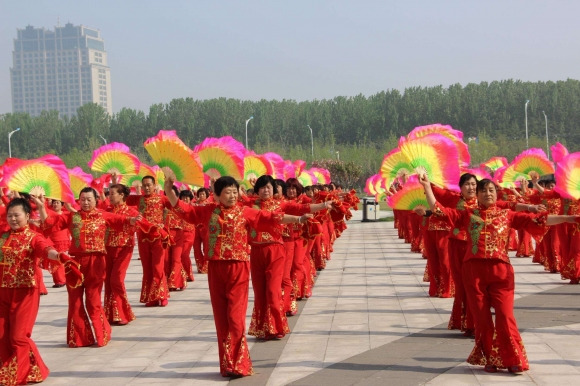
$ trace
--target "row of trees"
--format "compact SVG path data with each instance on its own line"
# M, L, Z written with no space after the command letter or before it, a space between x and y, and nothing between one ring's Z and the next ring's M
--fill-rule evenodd
M147 113L125 107L111 117L97 104L82 105L73 118L60 117L56 111L46 111L36 118L24 113L4 114L0 120L0 157L8 155L7 134L19 126L22 131L12 137L11 146L13 157L32 158L48 153L59 154L70 167L78 165L85 168L93 150L103 144L103 139L125 143L145 162L149 161L141 144L162 129L175 130L183 141L192 147L207 137L230 135L245 143L245 120L253 116L248 126L248 147L258 153L275 151L287 159L302 159L312 162L333 159L358 165L362 170L358 183L377 171L384 155L396 145L398 138L417 126L438 122L448 124L464 132L465 138L478 138L471 143L473 163L477 164L493 155L502 155L511 159L526 147L524 104L528 99L528 127L530 146L546 147L544 111L547 116L551 144L560 141L576 152L580 146L580 131L575 126L580 120L580 81L570 79L556 82L526 82L510 80L476 84L409 88L402 93L396 90L383 91L371 96L337 97L333 99L298 102L293 100L247 101L223 98L209 100L175 99L166 104L153 104ZM309 130L308 125L313 129L314 155Z

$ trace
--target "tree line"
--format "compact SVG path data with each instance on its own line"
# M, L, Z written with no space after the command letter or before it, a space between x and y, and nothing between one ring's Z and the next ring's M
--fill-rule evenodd
M97 104L88 104L79 108L73 117L60 117L57 111L45 111L35 118L25 113L6 113L0 117L0 160L8 156L8 133L17 128L22 130L11 137L12 156L20 158L33 158L49 153L58 154L70 167L80 166L87 170L86 164L94 150L105 142L123 142L145 162L150 161L143 148L143 142L161 130L175 130L181 139L192 148L205 138L230 135L245 144L246 120L253 116L247 127L248 148L259 153L274 151L286 159L305 159L309 164L327 159L358 164L362 170L361 180L378 171L383 156L395 146L399 138L417 126L433 123L449 124L464 133L465 143L471 137L472 163L477 164L494 155L501 155L511 159L526 147L525 104L529 99L527 109L529 146L546 148L544 112L548 119L549 144L562 141L572 152L580 149L580 131L576 126L580 119L580 81L569 79L564 81L530 82L511 80L484 82L477 84L408 88L403 91L387 90L368 97L361 95L299 102L292 100L268 100L252 101L224 98L197 100L190 98L173 99L168 104L153 104L147 112L125 108L110 116ZM308 125L312 128L313 143Z

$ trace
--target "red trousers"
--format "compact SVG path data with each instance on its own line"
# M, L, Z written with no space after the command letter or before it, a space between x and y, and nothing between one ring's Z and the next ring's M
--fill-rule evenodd
M6 385L25 384L29 382L42 382L49 374L49 370L43 361L34 342L31 338L33 327L37 316L39 305L39 293L38 288L0 288L0 385Z
M313 244L311 250L311 254L314 261L315 267L318 270L324 269L326 266L326 261L327 251L323 240L324 234L320 234L315 236L313 240Z
M169 298L167 280L164 269L166 250L159 239L152 242L143 242L139 237L138 244L138 248L143 270L142 286L140 300L141 303L155 302Z
M283 290L283 296L284 312L297 312L296 298L302 297L302 288L304 283L305 275L304 259L305 251L305 240L301 237L296 239L283 242L286 254L285 259L285 268L282 288Z
M569 236L569 244L567 249L562 256L562 264L561 275L563 279L568 279L576 283L580 278L580 228L575 224L565 224L569 226L568 234Z
M253 371L245 334L245 319L248 302L249 280L249 262L230 260L210 260L208 264L208 283L210 296L216 328L219 354L220 372L222 376L237 375L251 375Z
M532 239L530 233L522 229L517 230L519 243L516 255L516 257L531 257L534 253L534 248L532 243Z
M165 267L165 272L167 279L167 283L169 290L184 289L187 285L185 272L182 265L183 237L183 230L181 229L172 228L170 231L171 236L174 241L174 244L170 246L167 252L167 257Z
M513 312L514 304L514 274L513 267L509 264L495 259L471 259L464 262L462 271L465 289L469 300L469 304L475 323L475 346L467 360L468 363L476 365L494 365L500 368L507 368L518 365L525 370L529 369L529 365L525 350ZM495 311L495 326L491 311L492 306Z
M262 244L252 245L250 262L251 276L254 294L254 306L248 334L256 337L260 339L269 339L276 336L282 336L290 332L288 326L282 303L282 282L284 271L285 252L283 244L275 244Z
M193 246L195 236L195 232L183 231L183 245L181 258L182 266L186 276L186 281L194 281L194 276L193 272L192 263L190 256Z
M430 283L429 292L429 296L437 296L445 298L453 296L453 283L451 273L448 244L449 236L449 232L441 230L432 230L425 232L424 242L424 246L427 256L428 262Z
M541 248L543 256L545 256L545 260L543 262L546 271L553 273L559 272L561 267L560 266L561 262L560 247L560 235L555 226L553 227L549 227L548 231L542 240L539 244L538 248Z
M61 264L53 266L50 271L52 275L54 284L60 285L61 284L66 284L66 281L64 269L64 265ZM70 240L64 240L54 241L53 239L54 248L59 252L65 252L69 250L70 244Z
M80 287L72 288L67 286L68 298L67 343L69 347L81 347L93 345L96 342L98 346L105 346L109 341L111 337L111 327L105 315L101 299L101 295L106 274L106 264L105 255L101 254L88 254L73 257L80 265L80 269L84 276L84 282ZM94 329L94 336L91 327L91 322Z
M128 300L125 285L125 281L126 273L130 264L134 245L123 247L106 247L107 252L106 259L105 299L104 304L104 311L108 321L111 323L118 322L126 323L135 319L135 317Z
M303 264L303 268L305 275L304 281L299 294L297 298L310 297L312 289L314 285L314 279L316 276L316 270L314 261L312 255L312 251L314 244L314 239L309 239L305 241L305 248Z
M207 262L206 257L208 250L208 236L207 232L203 228L198 232L199 228L197 228L195 233L193 246L194 252L194 257L198 273L208 273L208 260Z
M448 327L448 329L458 329L462 331L473 332L474 328L473 318L470 314L462 276L462 269L463 261L466 251L467 245L466 241L450 237L448 245L449 249L450 266L455 288L454 301Z

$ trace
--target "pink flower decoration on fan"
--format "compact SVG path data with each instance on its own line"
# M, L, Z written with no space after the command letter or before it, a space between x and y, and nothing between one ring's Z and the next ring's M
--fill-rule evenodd
M424 191L423 186L418 181L417 176L411 176L403 188L387 198L388 205L393 209L404 210L412 210L418 206L421 205L428 209L429 206Z
M330 184L331 180L330 172L326 169L322 168L311 167L310 170L316 177L318 181L318 184Z
M273 152L263 153L263 155L269 163L270 162L272 170L272 174L271 174L273 178L284 178L284 171L285 161L281 156Z
M480 167L484 168L488 168L492 171L495 171L500 168L508 165L508 161L505 157L501 157L497 156L499 157L493 157L488 160L488 161L481 163Z
M246 150L242 144L230 136L216 138L207 138L194 148L193 151L199 159L203 172L213 178L218 178L222 176L230 176L237 180L242 180L244 176L244 157Z
M139 159L132 153L127 145L116 142L102 146L95 150L91 159L88 164L91 170L103 173L115 173L123 175L134 175L138 172L140 163Z
M569 155L569 152L567 148L559 142L554 145L550 147L551 154L553 162L557 163L559 162L565 157Z
M93 180L93 176L90 174L84 172L81 168L77 166L72 169L68 169L68 171L70 182L70 186L74 196L76 200L79 198L80 190L91 185L91 183Z
M553 163L549 161L544 151L538 148L532 148L522 152L512 161L511 165L513 165L515 171L526 175L529 177L529 172L537 172L541 176L554 173L555 169Z
M580 200L580 152L576 152L570 154L562 159L557 165L557 168L555 173L556 185L554 189L564 197L571 198L576 200Z
M70 180L68 171L63 161L59 157L49 154L39 158L30 160L22 160L15 158L7 158L3 166L3 184L13 191L23 192L35 195L45 195L46 197L70 203L74 203L74 196L70 187Z
M314 185L318 183L315 175L309 170L305 170L297 177L296 177L300 183L303 187L310 186Z

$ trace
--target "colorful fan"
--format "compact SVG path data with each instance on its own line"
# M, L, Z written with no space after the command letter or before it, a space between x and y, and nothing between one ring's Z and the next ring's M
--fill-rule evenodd
M286 180L290 178L297 178L297 176L301 173L298 173L296 165L291 161L289 160L285 160L284 168L283 171L284 173L283 177L277 177Z
M533 148L524 151L513 160L511 164L516 172L525 174L529 179L529 173L533 171L537 172L541 176L554 173L555 169L553 163L549 161L543 150L538 148Z
M154 176L157 180L156 171L152 167L140 162L138 174L130 176L126 175L122 175L119 181L119 183L123 184L127 186L132 186L141 182L142 178L146 176Z
M330 184L331 180L330 172L326 169L313 167L309 169L312 173L313 172L317 179L319 184Z
M147 151L155 163L160 167L168 167L175 173L177 180L183 182L195 185L203 185L204 181L203 172L201 166L193 152L181 141L174 131L169 131L161 130L157 135L148 139L144 142L144 146ZM159 178L157 182L161 183Z
M430 135L437 134L442 135L452 140L456 147L457 147L458 157L460 167L468 167L471 161L471 157L469 152L469 148L467 144L463 142L463 132L454 129L449 125L443 125L438 123L429 125L417 127L410 132L407 137L408 140L422 138Z
M263 155L267 161L271 163L272 174L271 174L273 178L283 178L285 161L281 156L276 153L272 152L268 152Z
M104 173L115 173L123 175L134 175L138 172L140 162L138 158L130 152L129 147L124 144L116 142L102 146L94 151L91 159L88 164L91 170Z
M392 209L407 210L413 210L416 206L422 205L428 208L429 206L425 195L423 186L418 181L417 176L411 176L408 181L401 190L397 191L394 195L386 197L388 204Z
M445 136L451 139L457 139L462 142L463 138L463 132L454 129L449 125L443 125L439 123L421 126L415 128L407 135L407 139L415 139L426 136L432 134L440 134Z
M420 174L426 172L431 182L436 185L452 190L458 190L457 182L460 177L460 171L458 161L458 152L454 142L449 138L439 134L430 134L430 135L416 139L406 141L400 148L401 152L407 159L412 168L414 174Z
M46 197L70 203L74 202L74 196L70 187L70 181L68 171L64 163L61 159L54 155L49 154L37 159L27 160L22 160L14 158L8 158L3 165L3 184L13 191L23 192L35 195L45 195Z
M402 174L410 175L413 171L413 165L409 162L408 158L403 155L399 148L395 148L385 156L382 162L380 170L381 177L385 180L385 186L390 187L397 177L398 177Z
M580 200L580 152L576 152L570 154L562 159L558 164L555 174L556 184L554 190L561 194L563 197L572 198L576 200Z
M480 167L484 168L488 168L493 172L500 168L508 165L508 160L504 157L492 157L487 161L480 164Z
M300 175L306 168L306 161L302 160L295 160L293 163L295 167L295 171L296 175Z
M561 161L562 159L568 155L569 155L569 152L567 148L559 142L554 145L550 147L551 154L553 162L557 163Z
M381 177L380 176L378 173L367 178L364 189L364 192L368 194L369 195L375 195L376 193L376 191L374 189L374 181L377 177L377 176Z
M526 174L516 171L513 164L505 167L501 167L495 171L493 181L500 186L504 188L511 188L517 186L517 181L523 179L527 180L530 177Z
M222 176L230 176L237 180L242 180L244 176L244 157L246 150L242 144L230 136L216 138L207 138L195 147L193 151L199 159L203 172L214 178L218 178Z
M165 181L165 175L162 169L162 168L157 165L155 165L151 168L154 173L153 175L156 179L157 186L158 185L163 186Z
M375 195L375 200L378 202L383 201L387 201L387 197L388 197L385 191L378 193Z
M254 178L256 179L263 175L272 175L272 166L270 162L268 162L264 156L255 154L253 151L247 151L244 160L244 176L243 181L249 181Z
M309 170L304 170L297 178L300 183L303 187L315 185L318 183L316 176Z
M84 188L89 186L93 180L93 176L90 174L84 172L81 168L77 166L72 169L69 169L68 171L70 182L70 187L76 200L79 199L80 191Z

